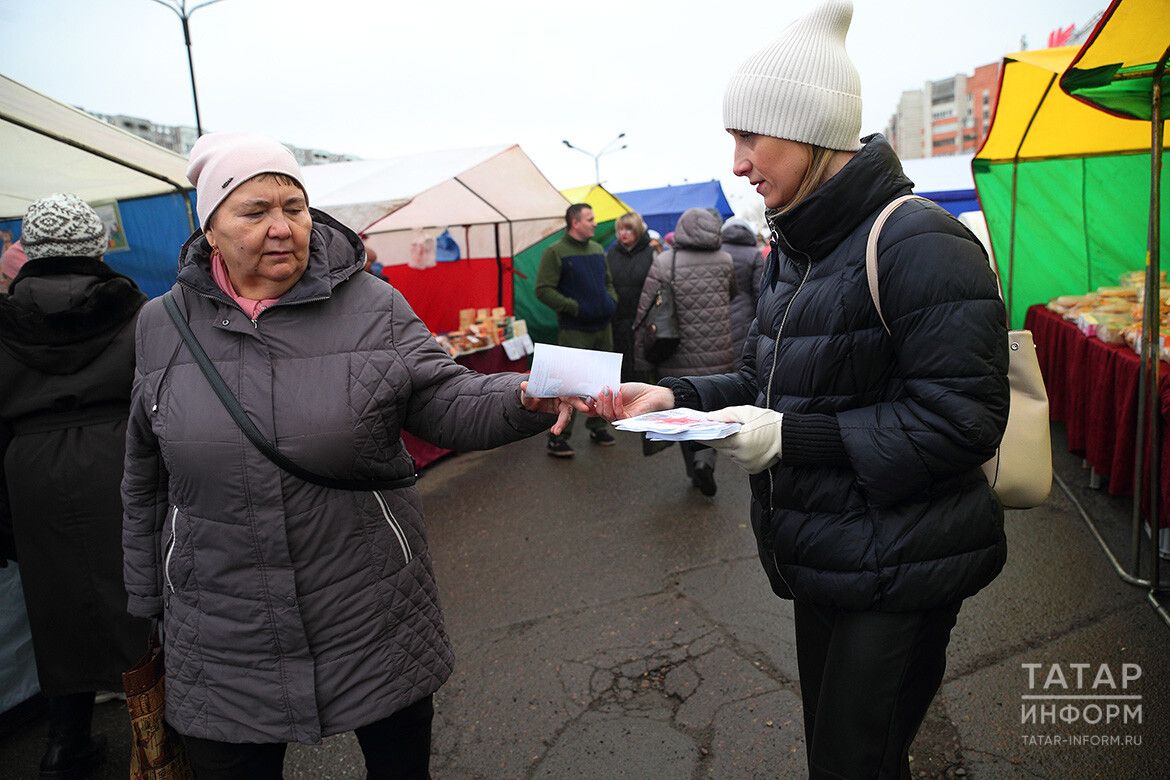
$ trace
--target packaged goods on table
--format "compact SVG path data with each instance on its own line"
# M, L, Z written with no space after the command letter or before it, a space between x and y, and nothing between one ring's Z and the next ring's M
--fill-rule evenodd
M453 358L490 349L510 338L527 333L525 321L506 314L506 310L501 307L493 309L465 309L460 311L460 328L445 334L437 334L435 338Z

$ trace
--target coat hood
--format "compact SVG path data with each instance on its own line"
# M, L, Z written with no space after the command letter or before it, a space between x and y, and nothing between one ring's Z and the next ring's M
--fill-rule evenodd
M313 223L310 235L310 256L305 272L292 288L280 298L280 304L293 303L328 298L335 287L365 267L365 249L357 234L324 212L309 208ZM200 293L236 307L236 305L216 284L211 274L211 249L201 229L189 236L180 251L178 281Z
M73 374L88 365L103 352L146 301L146 297L130 278L115 272L99 259L88 257L48 257L27 261L13 283L8 296L0 296L0 346L23 364L49 374Z
M755 233L747 225L736 222L729 222L722 227L721 233L723 242L733 244L749 246L753 247L757 245L757 239Z
M685 211L678 220L674 234L674 247L681 249L718 250L722 242L720 219L706 209L698 208L692 208Z
M783 214L769 214L769 223L776 233L779 247L787 256L807 261L814 261L825 256L872 214L897 196L909 193L914 183L905 176L896 154L882 135L875 134L862 139L863 146L843 168L791 211Z

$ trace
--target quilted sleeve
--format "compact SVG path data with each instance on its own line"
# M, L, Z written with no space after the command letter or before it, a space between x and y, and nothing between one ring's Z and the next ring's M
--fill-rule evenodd
M979 246L940 216L915 221L917 230L899 239L895 234L879 257L879 287L883 310L891 331L892 358L903 383L902 398L838 413L842 438L859 482L873 503L887 505L928 493L933 484L979 467L994 454L1006 426L1009 398L1007 375L1008 349L1004 307L997 294L996 281Z
M723 374L687 378L699 395L702 410L711 411L731 406L755 404L758 393L755 358L757 341L759 337L757 321L753 319L735 371Z
M439 446L462 451L491 448L527 437L549 428L557 420L554 415L527 411L520 403L519 386L526 375L514 373L480 374L456 363L439 345L399 292L395 289L393 305L393 333L390 340L404 362L410 375L411 386L403 423L406 430Z
M151 424L149 412L148 383L142 371L136 366L129 419L127 424L124 469L121 490L124 512L122 533L124 582L128 597L127 611L133 615L146 618L159 617L162 612L162 578L159 545L161 531L168 507L168 477ZM138 344L141 344L142 322L140 318ZM139 353L138 366L143 365Z

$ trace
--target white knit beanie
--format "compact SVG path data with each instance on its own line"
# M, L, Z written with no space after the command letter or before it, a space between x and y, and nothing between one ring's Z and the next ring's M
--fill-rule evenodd
M854 7L849 0L828 0L784 30L780 38L751 57L733 74L724 97L724 126L729 129L761 134L811 144L836 150L854 151L860 148L861 100L859 74L845 51L845 41Z
M196 188L196 200L197 212L201 226L205 229L209 219L217 207L238 187L253 177L265 173L283 174L293 179L305 191L302 174L298 163L290 151L274 139L262 135L247 133L218 132L205 134L198 139L190 151L187 177Z

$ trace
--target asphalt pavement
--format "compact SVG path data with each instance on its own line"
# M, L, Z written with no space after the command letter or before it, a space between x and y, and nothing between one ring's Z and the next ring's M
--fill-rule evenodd
M579 425L571 461L549 458L541 436L489 452L459 454L429 468L420 483L442 602L457 656L456 673L436 696L432 773L437 780L593 778L602 779L805 778L806 774L791 606L771 593L757 559L748 518L747 480L726 460L717 464L718 495L707 499L688 484L677 447L643 458L636 436L619 433L617 447L595 447ZM1003 575L963 606L950 648L947 676L914 745L912 767L920 777L1170 778L1170 629L1146 603L1144 591L1122 583L1102 554L1070 496L1057 487L1044 507L1008 514L1009 560ZM360 751L352 735L338 735L317 746L291 746L286 763L287 778L362 778ZM1058 433L1054 448L1058 473L1112 542L1126 544L1129 503L1086 489L1087 475L1064 449ZM0 777L34 777L44 723L36 723L0 741ZM120 704L99 705L94 726L111 740L111 761L99 776L124 778L127 729Z

